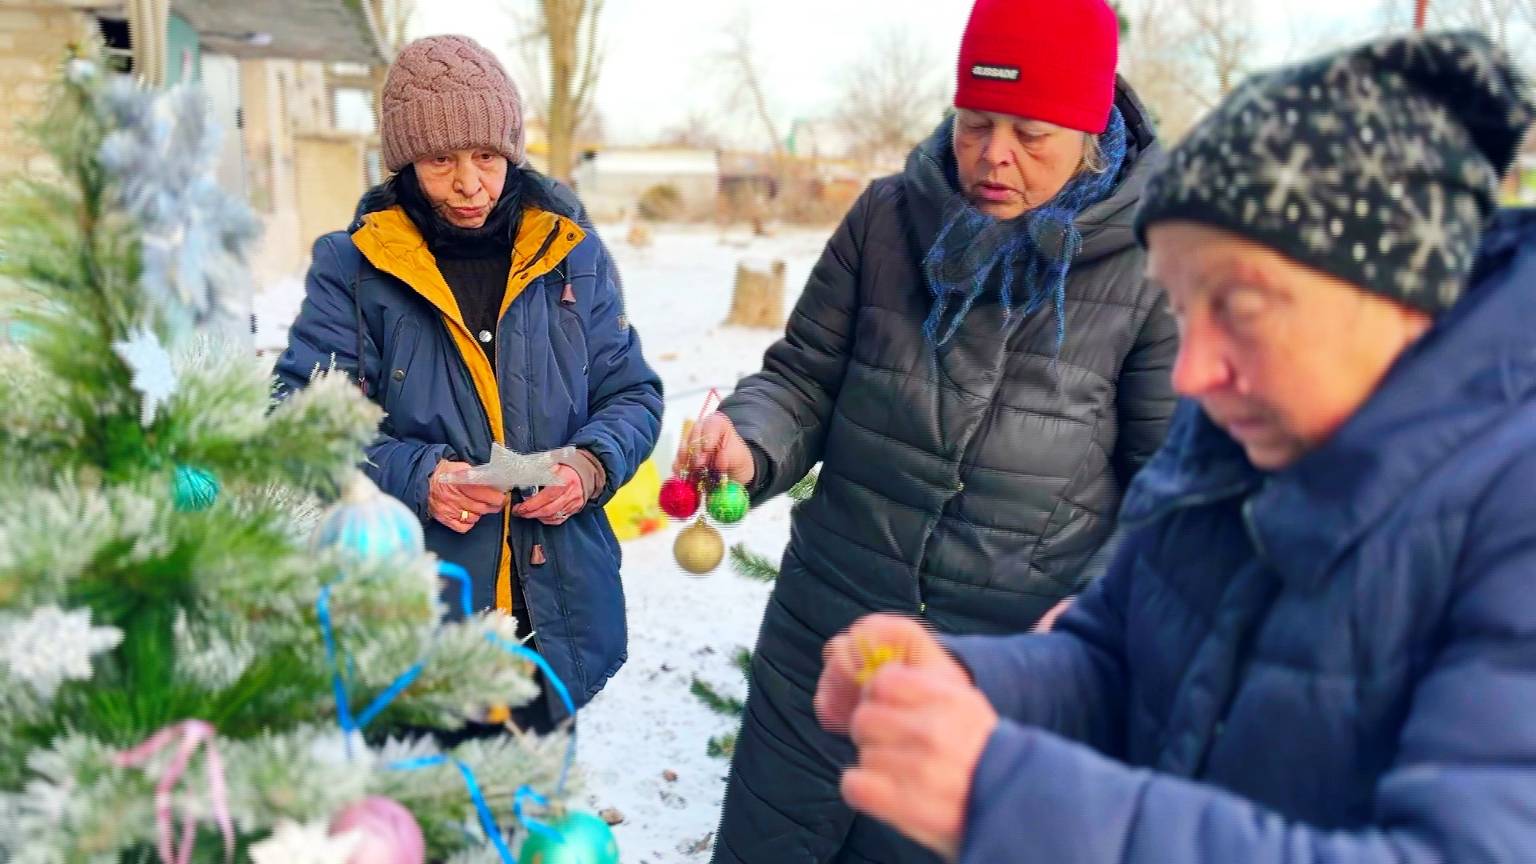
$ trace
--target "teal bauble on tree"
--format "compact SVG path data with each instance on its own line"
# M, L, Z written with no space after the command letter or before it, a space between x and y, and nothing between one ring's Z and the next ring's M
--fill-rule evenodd
M176 509L183 512L200 512L208 509L217 501L221 488L217 478L209 472L189 465L178 465L175 470L173 482L173 498Z
M518 856L518 864L619 864L619 855L616 841L609 826L600 818L588 812L572 811L563 818L547 824L556 836L534 829L525 840Z
M421 522L410 508L395 498L383 492L361 472L357 472L348 484L340 500L326 510L311 536L311 548L317 551L339 551L345 556L365 561L373 561L395 557L422 555L425 551L424 535Z

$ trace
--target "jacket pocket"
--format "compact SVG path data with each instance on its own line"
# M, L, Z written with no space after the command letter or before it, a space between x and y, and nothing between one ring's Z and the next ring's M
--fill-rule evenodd
M586 323L576 308L563 303L558 303L556 313L559 327L574 363L577 364L575 371L584 379L589 372Z
M554 367L569 401L571 432L588 418L590 387L592 375L586 319L581 315L580 306L557 302L553 312L556 332L549 334L554 348Z
M403 317L397 321L393 332L381 355L388 358L381 371L384 379L383 397L380 403L387 416L392 415L413 372L412 368L420 338L420 325L410 318Z

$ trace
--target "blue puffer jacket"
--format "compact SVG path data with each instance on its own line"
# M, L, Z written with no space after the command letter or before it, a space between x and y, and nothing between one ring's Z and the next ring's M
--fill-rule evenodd
M956 640L952 645L1003 716L973 780L962 861L1070 864L1252 864L1536 861L1536 214L1505 212L1489 231L1471 292L1397 362L1374 396L1330 441L1284 471L1264 475L1191 403L1179 409L1168 443L1134 482L1121 513L1132 532L1109 574L1089 590L1050 635Z
M462 322L456 302L420 234L401 208L394 206L364 215L352 231L328 234L315 242L306 298L276 371L284 388L302 387L318 365L356 373L360 365L369 394L388 412L378 440L368 451L365 469L383 490L412 506L423 521L429 551L470 571L475 608L511 608L511 578L517 578L527 602L538 648L582 705L618 670L626 657L626 626L618 544L600 506L634 474L655 445L662 409L660 381L642 357L639 340L624 316L609 257L599 240L566 215L526 208L513 252L513 265L498 331L495 369ZM606 472L606 487L595 503L556 528L509 516L483 519L463 536L432 520L427 509L428 478L440 460L453 456L475 464L488 461L493 439L520 453L573 445L595 454Z

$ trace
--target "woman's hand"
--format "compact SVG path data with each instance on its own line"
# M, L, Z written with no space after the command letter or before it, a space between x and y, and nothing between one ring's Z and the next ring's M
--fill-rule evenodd
M751 450L739 434L728 416L720 412L715 412L704 418L691 432L689 438L682 443L674 460L673 474L680 477L692 471L705 470L727 477L749 488L755 476L755 464Z
M508 503L508 496L493 487L480 485L443 483L440 479L444 475L467 471L471 466L462 462L443 460L434 470L429 483L428 509L434 519L457 533L464 534L474 527L482 516L501 512Z
M909 617L890 613L879 613L865 616L826 643L823 649L823 666L813 703L816 716L823 727L835 733L846 734L869 679L887 662L930 669L939 677L963 686L972 684L970 674L941 644L927 625Z
M555 526L563 523L571 516L581 511L586 506L589 495L575 469L565 464L556 465L555 472L561 483L545 487L535 495L514 507L512 513L520 518L535 519L546 525Z
M894 663L881 668L864 688L852 716L848 732L858 750L857 764L845 770L841 782L842 799L854 809L883 822L952 863L959 858L974 775L981 756L1000 718L981 691L937 665L917 666Z

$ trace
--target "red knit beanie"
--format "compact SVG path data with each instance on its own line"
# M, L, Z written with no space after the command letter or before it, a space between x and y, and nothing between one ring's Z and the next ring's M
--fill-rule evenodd
M956 107L1023 117L1096 134L1106 130L1114 98L1118 43L1118 17L1104 0L976 0L959 52Z

